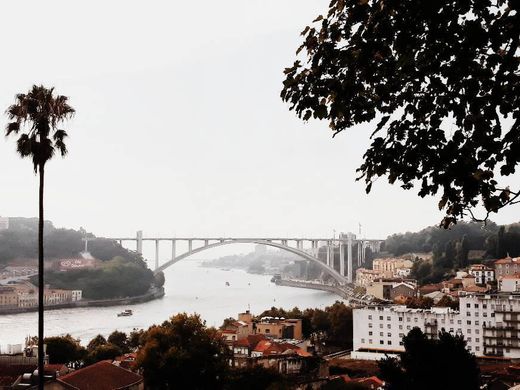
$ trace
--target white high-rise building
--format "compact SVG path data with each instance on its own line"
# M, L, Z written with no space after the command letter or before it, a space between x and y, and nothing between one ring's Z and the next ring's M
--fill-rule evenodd
M405 350L401 339L412 329L417 326L429 337L435 338L442 329L454 335L462 334L467 342L467 349L477 356L495 356L511 358L520 358L520 295L494 294L496 295L474 295L460 298L460 311L456 311L446 308L433 308L428 310L418 309L410 309L403 306L379 306L354 309L353 316L354 343L353 357L363 359L379 359L385 354L395 354Z

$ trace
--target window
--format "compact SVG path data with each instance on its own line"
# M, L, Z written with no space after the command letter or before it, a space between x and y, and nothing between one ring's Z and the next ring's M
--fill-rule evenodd
M383 345L384 345L384 340L380 340L380 344Z
M479 308L479 304L474 304L475 309L476 308Z
M410 317L407 317L407 322L410 322L411 321Z
M475 340L476 343L479 343L480 341L479 337L478 339L477 337Z
M475 349L476 351L480 351L480 347L478 346L476 346Z
M382 338L384 333L382 331L381 333L380 331L380 335Z
M383 316L379 316L379 320L383 320L385 318Z
M369 323L368 326L370 328L372 328L372 323Z
M371 320L372 320L372 315L368 315L368 319Z
M387 342L388 345L391 345L392 343L391 339L390 341L389 339Z
M457 322L458 325L459 323L459 325L463 322L459 319Z
M391 317L389 316L387 316L387 321L390 321L391 319Z
M373 340L371 339L369 339L369 344L372 344L373 342Z
M454 320L452 319L450 319L450 324L453 324L454 322Z
M265 333L268 334L270 333L270 329L265 329Z
M453 333L454 331L453 327L452 329L451 327L449 330L450 333Z
M471 304L469 303L467 303L466 307L469 308L471 307Z
M404 333L399 333L399 337L402 338L404 337Z
M398 321L402 322L403 321L403 317L398 317Z
M401 342L400 340L399 345L403 346L404 344L402 340Z
M470 334L471 334L471 329L469 329L471 328L467 329L467 333Z
M445 324L446 320L443 318L441 321L442 324Z
M471 320L467 320L467 325L471 325Z
M403 325L399 325L399 329L402 330L403 329Z
M391 324L387 324L387 328L390 329L391 329Z
M408 324L407 329L408 330L412 329L411 328Z
M418 322L418 318L416 318L418 317L414 318L414 322L417 323Z
M491 317L495 317L495 313L493 311L491 314Z
M479 317L479 313L477 312L475 312L475 317Z
M365 343L365 339L363 337L361 340L362 345L363 344Z
M379 324L379 327L382 328L383 328L383 324Z
M471 342L472 340L471 336L470 338L469 336L467 339L467 342Z
M387 337L391 337L392 335L389 331L387 334Z
M373 334L373 332L371 331L369 331L369 336L372 336Z
M477 325L479 325L479 321L475 321L475 325L479 326Z
M483 315L483 317L487 317L487 312L484 312Z
M487 309L487 304L483 304L483 309Z

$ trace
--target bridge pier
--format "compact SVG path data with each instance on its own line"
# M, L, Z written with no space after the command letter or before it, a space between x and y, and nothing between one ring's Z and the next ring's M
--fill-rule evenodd
M341 276L345 276L345 254L343 242L340 241L339 243L340 261L340 272Z
M352 248L352 242L353 236L352 238L352 233L348 233L347 238L347 257L348 263L347 278L347 282L352 284L353 280L353 269Z
M326 243L326 262L327 266L331 267L331 248L330 243L328 240Z
M192 246L192 244L193 240L188 240L188 252L191 253L193 249Z
M176 241L174 240L171 241L172 247L172 260L176 258Z
M155 240L155 270L159 268L159 240Z
M142 255L143 251L143 233L142 231L138 231L136 237L136 252Z

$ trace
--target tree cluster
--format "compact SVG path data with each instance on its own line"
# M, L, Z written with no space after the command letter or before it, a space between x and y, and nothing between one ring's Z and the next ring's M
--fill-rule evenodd
M333 305L329 306L324 309L306 309L302 311L296 307L288 311L283 309L274 307L261 313L257 318L265 317L266 316L302 319L302 329L304 337L308 338L318 334L324 334L326 339L327 345L343 348L352 348L353 329L352 320L352 309L340 301L336 301Z
M380 376L386 383L385 388L389 390L419 389L430 390L436 389L459 390L476 390L480 388L480 374L476 358L466 348L466 342L462 336L454 336L442 330L439 334L438 339L430 339L418 328L413 328L403 339L405 351L399 358L386 357L379 362Z
M62 272L48 271L46 277L46 282L56 288L71 289L78 289L83 291L83 297L86 299L104 299L128 297L136 296L144 294L150 289L151 285L157 282L152 272L140 262L136 262L120 257L115 257L114 259L104 262L99 268L73 270L66 272ZM33 282L37 283L36 278L32 278Z

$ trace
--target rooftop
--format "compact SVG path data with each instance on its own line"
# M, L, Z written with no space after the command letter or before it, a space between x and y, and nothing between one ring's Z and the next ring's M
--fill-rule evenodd
M137 384L142 382L143 378L139 375L125 369L118 367L107 361L101 361L90 366L78 370L63 376L57 380L73 387L79 390L89 390L93 389L100 390L113 390Z

